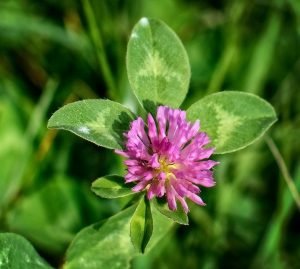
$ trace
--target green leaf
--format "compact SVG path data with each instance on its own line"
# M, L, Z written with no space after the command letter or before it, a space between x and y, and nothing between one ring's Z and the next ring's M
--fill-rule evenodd
M118 269L129 268L129 261L136 253L130 240L129 233L130 220L136 206L132 206L108 219L90 226L84 229L77 235L67 251L66 260L64 267L64 269L94 269L103 268Z
M143 18L135 25L128 44L127 53L127 69L130 84L136 96L146 110L153 112L157 104L164 104L173 107L179 107L183 101L187 93L190 77L190 67L187 54L181 42L174 32L164 23L158 20Z
M78 101L64 106L53 114L48 123L48 128L54 128L68 130L79 136L100 146L113 149L121 149L123 144L123 133L129 130L129 124L134 118L133 113L120 104L109 100L95 99L87 99L89 100Z
M153 222L153 232L150 240L146 247L145 252L146 253L147 253L156 248L157 244L166 237L167 233L170 231L174 224L174 221L161 214L155 207L151 207L151 210Z
M143 196L138 205L134 213L130 223L130 234L132 243L135 248L138 252L144 253L146 247L152 235L153 229L153 222L151 210L150 206L149 201L145 196Z
M257 96L249 93L230 91L226 91L210 95L205 97L191 106L187 111L188 119L192 121L200 118L201 126L201 131L207 132L212 141L212 145L216 148L215 154L221 154L236 151L249 145L255 141L263 135L277 119L274 109L269 103Z
M85 213L88 214L86 207L83 213L81 200L85 199L82 194L83 190L82 185L76 184L75 180L59 176L46 183L42 188L18 200L13 208L7 213L7 223L9 228L19 233L23 234L37 245L51 253L63 253L74 237L77 231L85 224L81 214Z
M161 199L152 199L152 202L155 208L162 214L168 218L180 224L187 225L188 225L188 217L187 215L182 208L180 204L177 209L178 210L173 211L169 209L167 204L166 201L165 201Z
M28 269L48 269L52 268L41 258L30 243L23 237L19 235L11 233L0 233L0 267L3 269L17 268Z
M92 183L92 191L97 195L104 198L117 198L135 194L131 189L133 185L129 184L125 184L125 182L124 177L113 175L108 176L102 177L96 180Z
M79 232L71 244L67 252L66 259L63 269L96 269L100 268L119 269L126 269L130 268L130 261L138 253L133 246L130 236L130 223L133 215L138 205L135 204L108 219L92 225ZM153 207L152 213L153 219L153 234L146 248L145 252L147 252L154 248L166 235L170 230L174 222L170 220L161 214Z

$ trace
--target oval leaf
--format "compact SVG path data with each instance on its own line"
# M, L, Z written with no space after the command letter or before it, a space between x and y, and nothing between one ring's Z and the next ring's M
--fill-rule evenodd
M130 241L129 232L129 226L131 217L136 207L137 206L132 206L108 219L90 226L84 229L77 235L67 251L66 262L63 268L66 269L94 269L103 268L118 269L129 268L129 263L131 259L136 253Z
M187 54L181 42L174 32L164 23L155 19L142 18L135 26L130 37L127 50L127 69L130 84L136 96L144 108L149 111L154 112L156 104L164 104L173 107L179 107L183 101L187 93L190 79L190 67Z
M192 121L200 118L201 126L201 130L207 133L212 140L212 144L216 149L215 154L221 154L236 151L249 145L262 136L267 130L277 119L274 109L269 103L257 96L252 94L242 92L230 91L226 91L210 95L205 97L191 106L187 111L188 119Z
M136 204L106 220L92 225L79 232L68 249L66 257L66 262L63 267L65 269L96 269L100 268L119 269L128 269L130 266L130 261L137 253L132 245L129 231L130 229L130 222L137 207ZM147 252L154 248L166 235L171 229L173 222L161 214L153 207L153 234L146 249Z
M144 253L146 247L152 235L153 229L153 221L149 201L145 196L143 196L138 205L134 213L130 223L130 235L132 243L136 250L141 253Z
M64 106L53 114L48 123L48 128L54 128L68 130L79 136L100 146L113 149L121 149L123 144L123 133L129 129L129 124L134 118L133 113L120 104L109 100L93 99L87 99L89 100L78 101Z
M108 176L102 177L96 180L92 183L92 191L97 195L104 198L117 198L135 194L131 189L134 186L130 184L125 184L125 181L123 177L114 175L112 175Z
M152 199L152 202L155 208L162 214L168 218L180 224L187 225L188 225L188 217L187 215L179 204L177 210L173 211L171 211L168 207L167 202L161 199Z
M5 268L11 268L34 269L48 269L52 268L41 258L30 243L23 237L19 235L10 233L0 233L0 267L4 269Z

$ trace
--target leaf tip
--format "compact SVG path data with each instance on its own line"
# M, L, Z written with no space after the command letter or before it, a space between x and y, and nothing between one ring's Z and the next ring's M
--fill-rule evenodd
M149 24L149 19L146 17L142 17L139 22L140 25L144 27L148 26Z

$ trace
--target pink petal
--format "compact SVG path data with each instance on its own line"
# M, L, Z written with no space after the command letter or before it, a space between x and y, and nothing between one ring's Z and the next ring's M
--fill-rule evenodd
M141 182L137 184L137 185L132 188L132 191L136 192L140 192L140 191L144 190L149 183L150 182L145 181L141 181Z
M158 138L156 125L154 120L151 114L148 114L148 134L150 138L152 144L156 142L158 139L156 138Z
M153 154L149 161L149 165L153 168L159 168L160 164L158 160L158 156L159 158L158 154L154 154L154 156Z
M201 198L197 195L191 192L190 191L187 195L188 198L197 204L202 205L202 206L206 205Z
M171 185L170 184L166 184L166 190L167 200L169 208L169 209L173 210L173 211L177 209L177 206L175 196L175 191Z
M125 162L128 172L125 178L125 182L135 182L136 184L132 189L135 193L146 190L148 199L166 196L169 208L172 210L177 210L177 200L179 201L185 213L189 211L186 199L187 198L200 205L206 205L197 194L201 192L198 186L211 187L215 185L213 177L212 168L219 163L208 159L213 153L215 149L206 147L210 140L207 134L203 132L199 132L200 124L198 120L193 123L186 121L186 112L179 109L173 109L166 106L157 107L156 122L152 115L148 113L147 126L141 117L139 117L131 123L129 132L124 133L125 143L125 148L122 150L115 150L116 153L127 158Z
M184 198L183 198L179 196L175 197L178 199L181 204L183 209L186 214L189 212L189 209L187 204Z

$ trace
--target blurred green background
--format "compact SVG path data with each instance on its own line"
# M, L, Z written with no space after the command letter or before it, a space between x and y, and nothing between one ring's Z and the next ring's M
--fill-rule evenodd
M122 160L111 151L100 148L69 133L61 131L47 130L47 120L53 112L66 103L87 98L108 98L122 103L134 110L138 109L137 103L130 90L126 74L125 59L127 41L133 26L141 17L146 16L163 20L177 33L187 50L191 64L192 74L190 91L182 107L186 108L204 95L222 90L236 90L255 93L269 101L276 109L279 120L268 134L275 142L296 185L300 188L300 5L300 0L142 0L138 1L130 0L45 0L41 1L25 0L1 0L0 5L0 231L11 231L22 235L32 242L41 255L57 268L63 265L64 252L77 232L84 227L118 212L122 207L122 201L101 200L90 192L90 183L98 177L122 171ZM300 268L300 215L276 162L265 140L261 139L253 145L236 153L216 157L221 163L215 170L216 188L201 191L207 205L204 209L196 206L191 209L189 226L176 226L157 248L147 255L138 257L132 262L132 268L202 268L206 269L223 268Z

